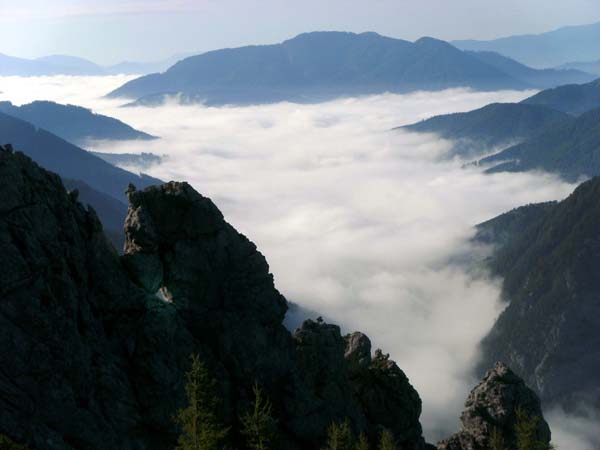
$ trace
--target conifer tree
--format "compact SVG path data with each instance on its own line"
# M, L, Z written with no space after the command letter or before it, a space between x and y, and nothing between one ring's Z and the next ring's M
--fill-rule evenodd
M517 419L515 427L517 450L551 450L553 446L540 441L537 437L537 429L539 421L539 417L531 417L521 408L516 409L516 415Z
M272 404L264 395L259 386L255 385L253 389L255 398L251 410L246 413L241 419L242 428L241 433L246 439L247 447L252 450L268 450L273 448L277 437L276 421L272 416Z
M364 433L360 433L360 434L355 446L355 450L369 450L370 445L369 444L367 437Z
M221 424L217 417L217 399L215 393L215 381L210 377L208 372L198 355L191 355L192 364L190 370L186 374L186 390L188 406L180 410L175 419L181 430L176 450L220 450L229 430Z
M379 446L379 450L396 450L396 444L394 436L392 432L386 429L384 430L383 430L381 434Z
M494 427L491 434L490 439L490 449L493 450L506 450L503 436L496 426Z
M336 423L332 423L328 429L327 443L324 450L354 450L355 444L355 438L348 420L346 420L340 424Z

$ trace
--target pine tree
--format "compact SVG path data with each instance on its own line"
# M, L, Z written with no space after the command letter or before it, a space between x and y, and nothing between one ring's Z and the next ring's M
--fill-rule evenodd
M345 420L342 424L332 423L328 429L327 443L324 450L354 450L355 444L355 438L348 420Z
M277 422L272 416L272 404L268 399L264 398L263 393L259 386L255 385L253 389L255 398L251 410L244 415L241 419L242 429L241 433L245 436L248 448L252 450L268 450L273 448L277 435L276 426Z
M503 436L496 426L494 427L491 434L490 439L490 449L493 450L506 450Z
M531 417L521 408L516 409L516 415L517 419L515 427L517 450L550 450L554 447L552 445L548 445L537 438L537 429L540 418L535 416Z
M175 419L181 429L181 433L176 450L218 450L222 448L222 444L228 433L228 429L219 423L216 412L218 402L215 393L215 381L210 377L208 372L198 355L191 355L192 364L190 371L186 373L186 391L188 403L187 407L179 411Z
M355 450L369 450L370 445L369 444L367 437L364 433L360 433L360 434L355 446Z
M396 444L394 436L392 432L386 429L384 430L383 430L381 434L379 446L379 450L396 450Z

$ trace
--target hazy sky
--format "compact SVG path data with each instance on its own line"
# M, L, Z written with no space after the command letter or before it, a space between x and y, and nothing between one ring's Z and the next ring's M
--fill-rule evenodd
M254 43L273 43L292 37L300 32L318 30L375 31L385 35L413 40L424 35L445 39L476 38L489 38L518 33L537 33L562 26L600 21L600 1L595 0L296 0L5 0L0 0L0 53L26 57L33 57L51 54L71 54L86 57L101 63L113 63L122 60L156 60L180 53L193 52Z

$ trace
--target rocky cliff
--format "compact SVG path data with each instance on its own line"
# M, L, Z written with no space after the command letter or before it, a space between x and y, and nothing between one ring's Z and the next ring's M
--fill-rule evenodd
M273 405L286 448L314 448L322 443L326 428L332 421L349 419L354 428L375 436L382 427L392 430L404 450L425 448L419 421L422 402L402 371L379 350L372 356L369 339L361 333L343 337L338 326L308 320L292 335L281 325L288 306L284 297L276 290L266 260L254 245L225 221L216 206L185 183L171 183L138 191L130 187L125 256L119 257L107 240L94 210L81 206L75 193L67 193L59 177L40 168L25 155L0 148L0 346L0 433L41 450L157 450L173 448L177 433L172 417L185 403L183 382L191 354L198 353L218 382L223 421L233 426L248 406L255 382L263 386Z
M494 368L488 371L481 382L470 392L465 404L465 409L461 416L462 430L438 444L438 450L488 450L494 448L492 444L494 433L502 444L497 447L512 450L517 448L517 431L519 419L518 414L523 414L522 418L532 424L532 439L536 444L536 448L545 449L550 448L551 433L548 425L543 416L539 399L535 393L525 385L524 381L503 363L497 363Z
M558 404L567 409L576 408L581 402L593 407L600 407L600 382L595 374L600 372L600 335L597 331L600 324L600 276L600 178L594 178L582 184L566 199L559 203L529 208L495 224L506 223L507 234L498 240L499 248L490 261L491 270L504 278L503 294L508 304L482 345L483 358L480 368L481 372L498 360L507 362L538 394L546 406ZM490 236L500 236L497 232Z

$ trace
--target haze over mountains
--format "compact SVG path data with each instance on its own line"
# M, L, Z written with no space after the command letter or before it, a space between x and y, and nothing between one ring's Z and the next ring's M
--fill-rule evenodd
M600 59L600 49L597 44L600 40L600 22L588 25L564 27L553 31L535 35L522 35L512 36L491 40L465 40L453 41L452 44L463 50L482 51L493 51L514 59L524 64L538 68L554 67L575 61L580 62L596 61Z
M32 59L28 59L5 55L0 53L0 76L44 76L61 75L84 76L101 76L115 74L142 74L159 72L163 71L187 55L177 55L157 62L144 62L126 61L110 66L102 66L83 58L66 55L54 55Z
M576 181L579 177L600 176L600 166L598 162L600 155L600 79L590 83L579 85L566 85L540 92L516 104L492 104L474 111L438 116L401 128L410 131L425 133L434 133L453 142L453 149L449 156L458 155L464 158L480 157L493 150L497 153L479 160L478 164L489 166L488 173L540 170L558 174L568 180Z
M6 101L0 103L0 112L16 117L42 128L75 144L82 146L91 141L98 140L148 140L155 139L155 137L141 131L136 130L123 122L113 118L94 113L88 109L73 105L63 105L48 101L36 101L26 105L16 106Z
M574 62L566 63L562 65L557 67L557 69L573 69L582 71L588 73L594 74L600 76L600 60L594 60L596 61L584 62Z
M566 84L581 83L590 82L596 76L577 69L570 68L558 69L534 69L498 53L489 51L478 51L480 52L469 51L468 53L474 56L489 65L492 66L514 78L522 81L533 87L540 88L548 88Z
M424 133L435 133L444 138L455 141L450 156L459 155L466 158L480 155L493 150L523 141L535 135L550 126L571 119L568 114L543 106L512 103L498 103L488 105L480 109L464 113L456 113L435 117L410 125L401 128L410 131Z
M267 103L280 101L313 102L344 96L372 94L387 92L403 93L418 90L439 90L457 87L469 87L477 90L520 89L553 86L567 82L590 81L594 76L577 71L536 71L503 58L462 52L446 42L426 37L413 42L390 38L373 33L314 32L302 34L281 44L223 49L184 59L162 74L153 74L129 82L109 94L109 98L123 97L137 100L137 104L152 105L161 103L167 95L177 95L182 103L233 104Z

